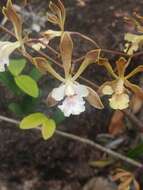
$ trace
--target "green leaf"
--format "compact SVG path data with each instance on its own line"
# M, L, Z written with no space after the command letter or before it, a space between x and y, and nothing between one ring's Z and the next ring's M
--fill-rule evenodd
M21 101L20 104L24 115L26 115L30 114L34 112L37 106L40 101L39 96L38 98L34 98L27 95L25 95Z
M62 123L65 119L65 117L63 113L60 109L59 109L55 111L53 117L52 117L56 123L57 124L58 124Z
M14 102L14 103L9 104L8 106L9 110L16 114L18 116L22 116L23 114L22 108L21 108L20 104Z
M26 117L21 121L20 126L21 129L32 129L37 127L41 127L42 128L41 130L43 139L46 140L52 137L54 133L56 128L56 124L54 120L50 119L43 114L41 113L35 113L33 114L32 114Z
M37 84L34 79L33 79L30 77L26 75L20 75L15 77L15 81L17 85L22 91L31 96L36 98L37 97L39 96L39 89Z
M21 73L25 67L26 65L26 60L24 59L12 59L11 61L10 59L10 64L8 68L12 75L17 76L20 74L21 74Z
M56 127L55 121L51 119L45 119L45 120L42 127L42 135L45 141L46 140L47 140L52 137L55 131Z
M40 98L34 98L27 95L26 95L21 98L23 99L21 99L16 102L10 103L8 106L9 110L16 114L18 116L22 116L22 117L26 115L30 114L34 112L40 100L38 99Z
M39 81L43 75L37 68L33 68L31 72L30 71L30 75L35 81Z
M15 83L13 76L10 74L11 73L7 71L7 72L0 73L0 82L4 84L6 87L14 93L16 94L14 95L18 95L18 96L22 94L20 89L19 89Z
M32 114L26 117L21 121L20 126L21 129L30 129L35 128L41 125L42 125L42 124L46 117L44 114L40 113L36 113Z
M138 157L143 155L143 142L138 145L133 149L129 150L129 152L127 154L128 157L133 158L138 158Z

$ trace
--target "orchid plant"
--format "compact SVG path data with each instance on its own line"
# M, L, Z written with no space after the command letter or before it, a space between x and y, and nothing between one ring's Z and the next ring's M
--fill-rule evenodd
M130 63L132 57L130 57L138 48L138 46L142 39L142 37L137 37L127 33L124 39L132 43L130 47L126 45L126 52L130 58L127 60L121 56L117 62L115 71L107 59L101 57L101 49L97 48L89 51L84 55L80 65L76 71L73 71L74 63L72 57L74 46L72 36L72 32L65 31L66 10L63 4L60 0L57 0L57 3L50 2L49 6L50 10L47 15L48 17L48 21L59 27L59 30L51 30L51 29L41 32L39 38L32 40L27 34L26 38L22 33L22 18L16 11L11 0L8 0L6 5L3 9L3 14L13 24L14 32L12 34L17 40L13 42L9 41L0 41L0 71L3 72L6 70L6 66L9 66L9 56L17 49L19 49L23 56L27 58L39 71L45 74L49 73L56 79L62 83L59 86L53 89L49 94L47 100L49 106L57 105L58 107L63 113L65 117L69 117L71 115L78 115L85 111L86 106L85 105L86 101L92 106L97 109L103 109L104 107L97 92L88 86L79 82L80 77L82 74L91 63L93 67L96 64L104 66L114 79L113 81L106 81L99 89L99 93L103 95L110 95L109 101L111 108L122 110L128 108L130 104L130 94L132 92L143 98L143 92L140 87L130 82L129 79L138 73L143 71L143 65L137 66L134 70L127 74L127 69ZM45 140L49 138L53 135L55 128L55 122L39 112L23 119L20 126L23 129L27 129L42 126L42 133ZM20 75L23 65L19 70L16 64L17 71L12 72L14 75L16 84L26 93L31 96L36 97L39 95L39 90L36 83L28 76ZM58 51L55 51L51 48L61 60L62 64L58 63L64 69L64 75L61 75L61 72L57 72L45 54L41 53L42 50L47 48L50 41L56 37L59 38ZM27 50L27 46L36 51L39 56L34 56ZM94 41L88 37L81 35L85 39L96 45ZM15 67L9 67L13 70Z
M63 77L54 70L47 60L39 57L35 58L34 57L34 62L37 67L42 70L46 70L50 73L61 82L62 82L60 86L56 88L54 88L48 97L48 102L51 106L51 102L55 105L56 103L61 101L63 100L62 104L58 106L63 112L66 117L68 117L72 114L74 115L78 115L84 111L85 111L85 103L84 98L94 107L99 109L103 109L104 107L97 93L92 89L88 86L84 85L81 84L76 81L86 68L88 65L98 60L100 52L100 50L94 50L87 53L84 60L75 74L73 75L71 71L72 71L72 59L73 43L69 33L65 31L62 35L60 45L60 54L62 59L65 76Z
M108 95L112 97L109 99L110 107L114 109L118 109L121 110L125 109L129 107L130 99L130 92L132 92L141 97L142 99L143 97L143 91L139 86L134 84L129 81L129 79L137 74L137 73L142 72L143 72L143 67L142 65L138 66L132 71L130 73L126 74L127 68L129 66L131 59L129 58L128 62L125 58L121 57L117 62L116 60L116 68L115 72L108 60L104 59L103 58L101 62L98 63L103 66L104 66L114 79L113 81L108 81L103 84L100 88L99 91L104 95Z
M143 65L138 66L128 74L127 70L130 64L132 57L142 44L143 40L143 35L137 35L129 33L125 34L125 39L128 43L126 42L123 54L127 56L128 60L121 56L115 63L115 67L114 68L106 58L102 58L101 53L102 49L99 48L95 41L88 37L81 34L80 36L94 44L97 47L87 52L86 52L84 56L77 61L82 60L78 66L77 70L74 69L75 63L72 58L73 58L74 45L72 37L73 32L65 31L66 11L64 5L60 0L57 0L56 3L51 1L49 5L50 11L47 15L49 22L59 27L59 30L47 30L40 33L38 38L34 39L29 38L29 36L23 36L22 19L15 9L11 0L7 0L6 8L5 6L2 11L5 17L13 24L14 34L11 32L7 32L17 39L14 42L10 41L0 41L0 72L4 72L7 68L14 78L15 83L13 84L19 86L18 90L22 90L23 93L25 93L33 98L38 98L40 93L37 82L43 75L41 74L51 74L54 78L60 82L59 86L52 89L48 96L46 101L49 107L56 106L62 111L64 116L68 117L72 115L78 115L86 110L86 101L93 107L100 110L104 108L104 106L99 96L106 95L110 96L109 101L110 107L115 110L124 110L130 106L130 95L133 93L143 100L143 90L137 85L129 81L130 78L143 71ZM56 129L56 121L50 117L38 112L39 113L33 113L23 118L20 124L20 129L32 129L37 127L41 129L42 137L46 140L52 137ZM109 74L112 76L113 80L107 81L99 87L98 92L97 92L89 86L80 83L80 77L91 63L93 68L96 64L105 67ZM126 189L127 190L133 186L136 190L140 189L139 185L132 173L119 169L112 180L121 182L118 189L122 190ZM29 75L21 74L26 65L26 59L20 59L10 64L9 57L16 49L30 62L34 65L40 74L35 80ZM61 63L56 64L63 68L64 74L56 70L50 60L57 63L57 62L41 50L48 48L49 42L55 38L59 38L58 51L49 46L49 49L53 51ZM134 24L136 25L138 32L143 32L143 27L135 19L131 19ZM135 16L140 20L143 20L143 18L138 15ZM32 56L33 49L37 54ZM26 6L27 0L23 0L23 1ZM30 98L30 105L32 108L32 102ZM30 53L29 51L29 46L32 50ZM38 75L37 70L33 72ZM20 92L21 97L21 91Z
M42 35L46 40L50 40L56 37L60 37L61 38L60 43L59 50L60 48L60 55L62 60L62 64L64 71L65 75L64 78L54 70L46 60L42 58L34 58L34 62L36 66L40 68L38 69L46 70L49 72L62 83L59 87L52 90L48 97L48 103L51 102L55 105L58 102L63 101L61 105L58 105L58 108L63 112L66 117L68 117L71 115L78 115L83 112L85 111L85 103L84 98L94 107L99 109L103 109L104 107L98 95L94 90L87 86L83 85L82 85L77 82L76 81L86 68L89 64L94 63L99 60L100 53L100 49L95 50L88 52L85 56L85 58L78 70L73 76L72 71L72 62L73 42L71 36L69 32L64 31L64 27L66 18L66 12L64 7L62 3L58 0L57 4L50 2L49 7L51 11L52 12L48 14L48 20L52 23L58 25L60 29L60 31L56 31L50 30L47 31L42 33Z

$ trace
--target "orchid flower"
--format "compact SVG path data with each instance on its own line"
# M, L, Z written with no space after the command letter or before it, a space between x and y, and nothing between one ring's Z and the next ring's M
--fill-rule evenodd
M124 38L128 43L125 44L125 47L124 52L125 52L129 55L133 55L133 53L137 51L142 45L143 41L143 35L139 35L128 33L126 33Z
M0 41L0 72L4 72L5 70L5 66L8 66L9 64L9 57L11 53L21 46L22 46L22 22L20 17L16 12L12 5L12 4L11 0L8 0L7 3L6 7L3 8L3 13L12 23L13 24L15 33L17 40L16 42L4 41L5 42Z
M61 38L60 47L60 52L63 65L62 65L64 69L65 77L63 77L57 73L47 61L43 58L34 58L34 62L37 67L41 70L45 71L46 70L61 82L61 85L58 87L53 89L51 93L49 94L48 98L48 102L54 104L59 102L62 101L62 104L58 106L63 112L66 117L70 116L71 114L76 115L80 114L81 112L85 111L85 102L84 98L94 107L99 109L103 109L103 105L98 95L94 90L87 86L81 84L76 81L89 64L90 64L97 61L100 51L99 49L91 51L86 55L84 60L75 74L73 75L71 71L72 67L72 59L73 43L69 33L68 32L64 32Z
M126 33L124 39L124 40L128 42L125 45L125 47L124 52L125 52L129 55L133 55L134 51L135 52L142 46L143 42L143 36L142 34L143 30L143 26L141 24L143 21L143 17L139 15L136 13L134 13L134 17L125 17L125 20L134 26L135 29L136 27L136 29L138 33L139 34Z
M0 42L0 72L4 72L5 70L5 66L8 66L9 64L9 57L12 52L16 49L20 47L20 43L18 41L16 42L12 42L7 41L3 42Z
M64 32L64 28L66 17L66 13L65 8L63 4L60 0L57 0L57 4L56 4L51 1L50 0L49 8L51 12L49 13L48 11L48 21L56 25L58 25L62 32L63 30Z
M63 32L64 32L64 28L66 17L66 12L65 8L63 4L60 0L57 0L57 3L56 4L51 1L50 0L49 6L50 12L48 12L48 21L53 24L58 26L60 29L59 31L53 30L48 30L44 32L41 33L41 34L45 39L49 41L55 38L56 37L61 37Z
M121 57L116 63L117 71L117 73L115 72L110 64L107 60L99 62L99 64L104 66L115 80L105 82L99 89L99 91L104 95L108 95L112 97L109 99L110 107L114 109L118 109L121 110L125 109L129 107L130 98L129 97L129 93L130 91L143 98L143 90L138 86L130 82L129 79L138 73L143 71L143 67L142 65L138 66L132 71L130 73L126 75L126 70L130 62L130 58L129 61Z
M52 30L50 29L46 31L40 33L41 36L43 37L38 40L44 41L44 43L48 44L50 41L51 40L57 37L61 37L64 31L64 27L66 18L66 13L65 8L63 4L60 0L57 0L57 3L52 3L54 2L50 1L49 6L50 12L47 13L48 19L49 22L53 24L58 26L61 29L59 30ZM32 45L33 49L37 50L38 52L40 49L44 49L43 45L44 44L39 42Z

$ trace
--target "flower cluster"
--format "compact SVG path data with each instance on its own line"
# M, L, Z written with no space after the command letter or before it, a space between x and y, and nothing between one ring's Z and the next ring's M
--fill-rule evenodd
M103 109L103 105L98 95L94 90L89 87L85 85L80 84L76 81L89 64L90 64L97 61L100 53L100 50L94 50L87 53L84 59L84 60L75 74L73 75L71 71L72 63L72 59L73 43L70 34L67 32L63 32L61 39L60 46L60 52L63 64L63 65L65 76L63 77L57 73L47 61L46 59L38 57L34 58L34 62L37 67L41 70L46 70L50 73L56 78L60 81L62 82L60 86L56 88L54 88L48 97L48 103L54 105L62 101L62 104L58 105L58 107L64 114L67 117L71 115L78 115L83 112L85 111L85 99L94 107L99 109Z
M76 81L89 65L95 63L99 65L104 66L114 79L115 80L110 81L106 81L99 89L99 94L104 95L110 96L109 103L111 108L120 110L128 108L130 104L130 96L131 92L132 92L143 98L143 93L142 89L138 86L130 82L129 79L136 74L143 71L143 66L141 65L136 67L134 70L127 74L127 68L131 60L131 57L127 60L121 56L116 62L116 66L115 71L112 66L107 59L101 57L101 49L97 48L88 52L85 56L77 71L73 72L72 62L73 46L73 41L71 36L72 32L65 31L65 27L66 13L64 6L60 0L57 0L57 4L50 2L49 9L50 7L50 13L48 13L48 18L49 22L58 26L60 29L55 31L51 29L41 33L39 39L35 43L33 42L31 46L34 50L39 51L45 49L50 41L51 40L56 37L60 38L59 49L58 55L62 62L62 66L64 70L64 76L60 75L53 67L49 61L44 57L34 57L29 54L26 49L24 45L31 40L27 36L23 38L22 31L22 20L15 10L12 4L11 0L8 0L6 7L3 8L3 13L11 22L13 24L16 40L15 42L5 41L7 42L0 42L0 72L5 72L5 66L9 66L9 58L10 54L18 48L21 48L21 53L25 56L41 71L45 73L48 72L61 82L61 83L58 87L53 89L49 95L47 99L48 105L57 105L59 109L63 112L66 117L68 117L71 115L78 115L85 111L85 105L86 101L95 108L99 109L103 109L104 107L99 96L97 92L88 86L80 83ZM125 40L131 43L131 47L129 44L126 44L126 52L128 55L132 55L138 48L143 39L143 37L129 33L125 35ZM86 39L93 42L92 40L85 36Z
M138 86L132 83L127 79L129 79L136 74L143 71L143 66L141 65L137 67L132 71L126 75L126 71L128 66L130 62L130 57L128 61L125 59L121 57L116 63L117 74L116 71L115 73L110 63L106 60L100 62L100 65L103 65L108 71L114 79L113 81L108 81L103 84L100 88L99 91L104 95L108 95L112 97L110 98L109 99L110 107L114 109L118 109L121 110L125 109L129 107L130 98L129 97L130 92L132 92L141 97L142 99L143 97L143 93L142 89Z

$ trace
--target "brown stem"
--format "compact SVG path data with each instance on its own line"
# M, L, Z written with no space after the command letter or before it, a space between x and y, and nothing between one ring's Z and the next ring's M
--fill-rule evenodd
M95 46L98 48L100 48L100 46L96 43L98 42L96 42L92 39L89 37L85 35L80 33L81 32L73 32L69 31L70 34L73 35L77 35L86 40L90 42Z
M129 55L123 52L119 51L112 50L106 49L101 49L101 52L103 52L117 55L129 57Z
M54 54L58 56L59 56L59 53L54 49L50 46L42 41L43 40L37 39L31 39L26 42L28 43L41 43L42 44Z
M7 33L11 36L15 38L17 37L10 31L6 28L2 26L0 26L0 30L1 30L6 33Z
M83 143L92 147L106 153L111 156L117 159L119 159L123 161L136 167L143 167L142 163L139 162L125 156L112 150L93 141L82 137L77 136L73 134L68 133L58 130L55 131L56 134L61 136L78 142ZM10 123L12 123L16 125L19 125L20 123L21 122L10 118L8 118L4 116L0 116L0 120ZM40 130L40 128L35 128L35 130Z
M139 119L138 121L137 117L128 110L124 110L123 113L134 123L140 132L143 132L143 124Z
M143 54L143 51L135 53L132 57L134 57L132 58L139 56Z
M103 52L117 55L129 57L130 56L126 54L126 53L118 51L105 49L101 49L101 52ZM73 63L75 64L82 61L85 57L86 56L81 56L81 57L74 60ZM142 53L143 55L143 52Z

